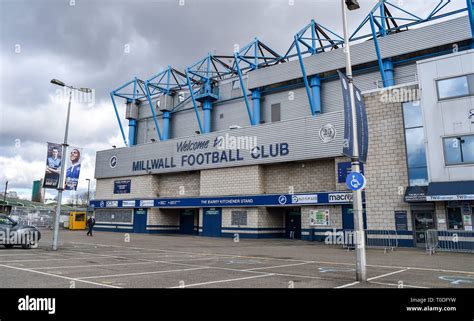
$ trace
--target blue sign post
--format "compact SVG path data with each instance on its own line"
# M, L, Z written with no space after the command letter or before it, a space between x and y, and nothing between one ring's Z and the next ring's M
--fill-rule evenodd
M364 176L360 173L356 172L351 172L351 173L347 175L346 182L346 184L350 190L356 191L364 188L366 184L366 180Z

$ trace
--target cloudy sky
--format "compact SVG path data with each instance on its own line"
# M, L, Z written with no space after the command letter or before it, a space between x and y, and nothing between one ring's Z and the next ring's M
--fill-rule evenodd
M244 45L256 36L279 53L284 54L291 43L293 35L312 19L342 35L340 1L332 0L133 0L0 0L0 190L9 180L9 190L16 190L22 197L30 198L32 182L44 175L46 141L62 143L66 117L67 95L58 87L49 83L53 77L77 87L89 87L96 90L93 99L86 100L78 95L73 103L69 139L69 145L83 147L83 160L79 190L84 192L87 188L86 178L94 178L95 151L123 145L109 95L110 91L136 76L145 80L169 64L180 70L201 58L208 52L231 55L234 44ZM391 0L424 17L439 0ZM359 0L362 9L349 14L351 30L355 27L375 4L378 0ZM453 0L452 9L465 7L465 0ZM56 192L49 189L47 195L54 196Z

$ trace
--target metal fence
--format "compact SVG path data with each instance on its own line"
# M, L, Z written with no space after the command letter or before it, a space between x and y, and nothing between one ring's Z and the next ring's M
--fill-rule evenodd
M389 250L394 251L398 246L398 236L396 230L365 230L366 248L379 248L383 249L386 254Z
M426 250L430 255L435 253L438 251L453 252L457 252L474 253L474 231L466 231L430 230L425 231L426 246Z
M398 241L397 232L394 230L364 230L366 248L383 249L385 254L389 251L394 251L398 246ZM342 231L344 236L343 239L343 248L350 250L355 248L356 234L354 230L348 230L346 229Z
M14 220L23 225L30 225L34 226L38 228L48 229L52 228L53 224L53 218L54 212L50 209L36 209L25 207L14 207L11 212L10 217ZM60 226L63 226L64 222L69 222L69 210L62 210L60 217Z

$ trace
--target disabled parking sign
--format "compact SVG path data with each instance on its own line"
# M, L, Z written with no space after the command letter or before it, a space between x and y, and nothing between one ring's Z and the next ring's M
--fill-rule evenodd
M351 172L351 173L347 175L346 182L346 186L347 184L348 188L354 191L359 190L364 188L366 184L366 180L364 176L360 173L355 172Z

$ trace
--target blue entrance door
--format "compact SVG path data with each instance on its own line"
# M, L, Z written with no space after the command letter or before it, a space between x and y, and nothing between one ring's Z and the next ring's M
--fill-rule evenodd
M285 211L285 218L286 234L286 238L295 239L301 239L301 209L299 208L297 209L290 209Z
M194 229L195 211L193 210L184 210L180 212L180 234L194 234Z
M135 209L134 212L134 219L133 223L134 229L132 230L136 233L145 233L147 232L146 228L147 224L147 209Z
M205 236L217 237L221 236L221 232L222 214L221 208L205 208L204 210L203 221L203 230L202 235Z
M348 205L343 205L342 208L342 215L343 229L346 230L354 230L354 217L353 213L352 206ZM363 212L363 219L364 229L367 229L366 211L364 207Z

